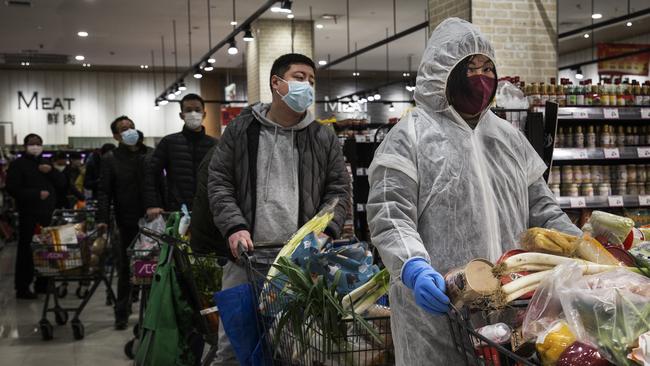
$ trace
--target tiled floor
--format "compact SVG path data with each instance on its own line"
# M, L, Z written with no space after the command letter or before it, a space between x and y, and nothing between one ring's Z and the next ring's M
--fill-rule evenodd
M85 327L85 338L79 341L75 340L69 323L63 326L56 325L52 314L47 315L54 326L54 340L42 341L38 326L45 295L40 295L38 300L15 300L13 286L13 276L15 245L9 245L0 251L0 366L46 366L89 365L96 366L129 365L133 364L124 354L124 345L132 338L132 327L124 331L113 330L113 312L111 307L105 305L105 288L101 285L80 317ZM79 301L75 295L76 284L69 284L70 292L63 303L74 307ZM132 316L130 326L135 323L136 317Z

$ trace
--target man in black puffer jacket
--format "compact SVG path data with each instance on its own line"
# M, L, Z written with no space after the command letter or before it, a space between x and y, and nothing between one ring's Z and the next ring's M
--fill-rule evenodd
M115 245L114 250L117 259L118 279L118 288L117 301L115 309L115 328L119 330L126 329L130 310L130 270L126 251L138 233L138 221L145 215L145 206L143 201L144 169L147 160L151 155L153 149L142 144L142 139L133 122L127 116L120 116L110 125L115 139L119 142L119 146L102 157L100 177L98 191L98 211L97 216L98 228L105 230L110 221L110 205L114 205L116 222L120 233L120 243Z
M198 169L200 164L207 152L217 141L211 137L206 135L202 122L205 117L204 102L202 98L195 94L188 94L181 101L181 111L180 116L185 122L184 129L180 132L165 136L158 144L151 160L146 169L145 192L145 204L147 208L147 216L152 219L164 211L179 211L183 203L191 210L196 187ZM167 188L166 197L157 187L164 186L159 180L164 170L166 174L166 180L164 184Z

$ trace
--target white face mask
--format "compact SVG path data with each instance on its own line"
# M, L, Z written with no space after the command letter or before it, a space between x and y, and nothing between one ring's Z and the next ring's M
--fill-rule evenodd
M26 150L28 154L35 156L40 156L43 151L43 146L41 145L27 145Z
M200 127L202 123L203 118L203 114L198 112L185 112L184 115L185 126L190 129L194 130Z
M54 168L60 172L62 172L64 169L65 171L66 165L60 165L56 164L55 166L54 164Z

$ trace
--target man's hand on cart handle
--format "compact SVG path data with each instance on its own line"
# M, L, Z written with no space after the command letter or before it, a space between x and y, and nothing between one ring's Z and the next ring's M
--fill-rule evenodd
M152 208L148 208L146 212L147 218L150 220L152 220L156 218L164 212L163 208L157 207L150 207Z
M239 257L239 247L240 245L244 248L246 252L251 252L255 249L249 232L246 230L242 230L237 232L236 232L229 237L229 246L232 254L237 260Z

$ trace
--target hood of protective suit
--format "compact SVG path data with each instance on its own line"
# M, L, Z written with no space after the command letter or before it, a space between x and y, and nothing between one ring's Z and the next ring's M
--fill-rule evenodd
M482 54L494 61L494 51L488 39L473 24L458 18L449 18L439 24L431 34L418 69L414 98L418 106L428 112L441 112L447 110L450 106L446 94L447 81L451 72L458 63L468 56L476 54Z

